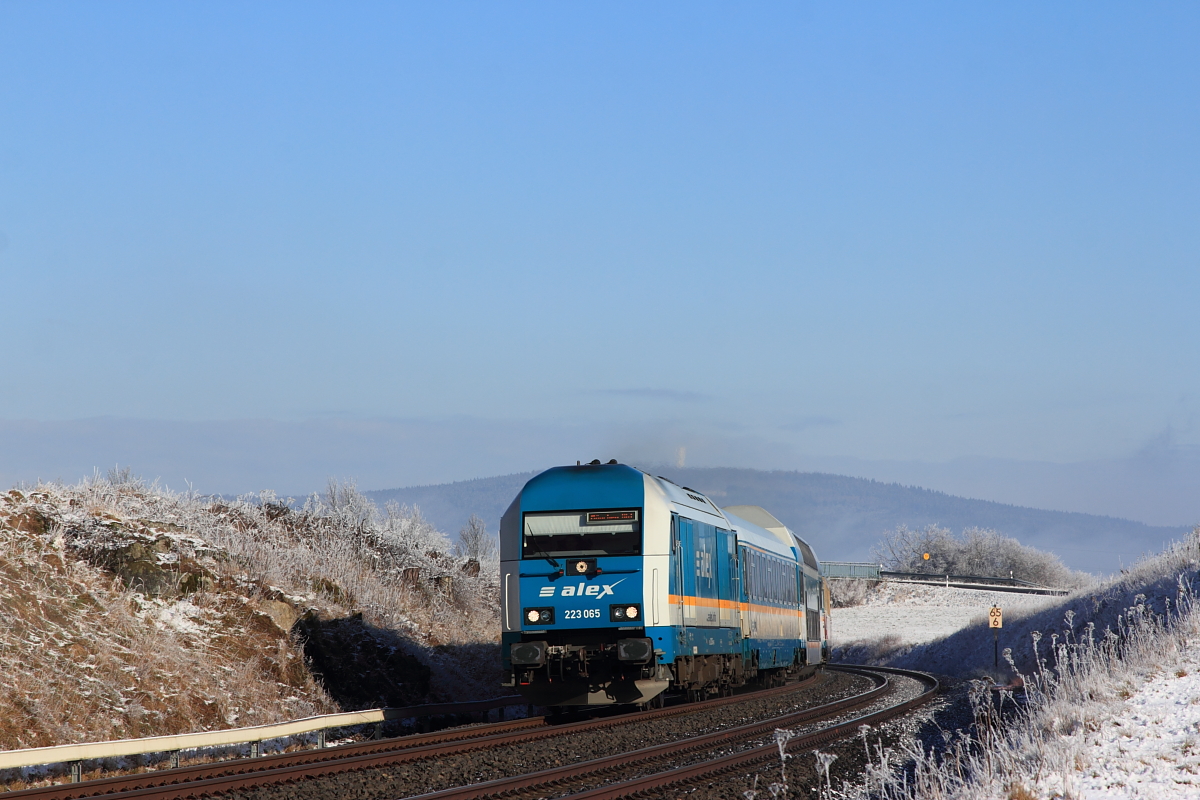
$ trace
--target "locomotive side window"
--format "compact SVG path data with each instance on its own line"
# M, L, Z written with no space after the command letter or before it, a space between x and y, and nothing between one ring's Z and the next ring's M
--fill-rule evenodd
M639 510L623 510L587 511L564 513L530 513L525 515L522 543L522 558L531 558L624 555L640 555L642 542Z

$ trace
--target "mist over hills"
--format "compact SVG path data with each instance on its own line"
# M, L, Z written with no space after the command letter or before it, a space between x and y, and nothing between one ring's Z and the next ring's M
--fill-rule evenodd
M763 506L812 544L820 559L866 561L882 533L901 524L919 528L934 522L957 533L968 527L992 528L1035 547L1058 554L1069 567L1101 574L1112 573L1148 552L1158 552L1164 542L1187 534L1187 527L1154 526L1114 517L1036 509L961 497L917 487L824 473L723 468L683 468L643 467L646 471L708 494L720 506L751 504ZM444 484L366 492L379 505L389 500L419 506L426 518L448 533L456 533L473 512L483 518L491 531L497 530L501 515L534 471Z

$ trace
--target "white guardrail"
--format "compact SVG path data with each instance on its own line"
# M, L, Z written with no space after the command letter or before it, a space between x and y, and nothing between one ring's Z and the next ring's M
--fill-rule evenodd
M482 712L514 705L528 705L528 700L517 695L492 700L394 708L386 708L317 716L281 723L215 731L13 750L0 752L0 769L14 768L134 755L196 749L236 744L253 743L330 729L402 719L445 714Z

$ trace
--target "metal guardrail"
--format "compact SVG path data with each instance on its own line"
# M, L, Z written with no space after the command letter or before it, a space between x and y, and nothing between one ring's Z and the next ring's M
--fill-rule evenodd
M514 695L490 700L375 709L312 717L281 723L215 731L4 751L0 751L0 769L14 768L152 753L171 752L246 743L257 744L263 741L351 726L422 717L483 712L516 705L530 705L526 698ZM318 736L318 747L324 746L324 736ZM252 755L257 755L257 748L252 746Z
M954 588L980 588L985 587L1001 591L1037 594L1058 595L1068 595L1068 590L1037 585L1020 579L989 576L919 573L888 571L881 570L879 574L881 580L896 580L936 585L942 585Z
M934 585L941 585L953 588L990 588L1000 591L1052 595L1068 595L1068 590L1042 586L1019 579L985 576L902 572L883 570L881 565L861 562L823 562L819 563L822 577L839 579L894 580Z
M937 573L925 573L890 571L881 571L880 575L884 578L899 579L948 580L952 582L970 582L980 584L1002 586L1013 586L1037 588L1047 588L1020 579L989 576L964 575Z
M822 576L832 578L847 578L880 580L881 565L877 564L858 562L831 562L821 561L820 566L820 572Z

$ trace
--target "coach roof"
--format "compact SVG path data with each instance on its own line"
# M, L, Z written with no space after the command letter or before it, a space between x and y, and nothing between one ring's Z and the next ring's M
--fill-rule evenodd
M819 569L819 564L810 546L771 514L760 506L748 505L733 505L723 509L727 514L731 514L746 520L769 532L786 545L798 549L805 564L814 569Z

